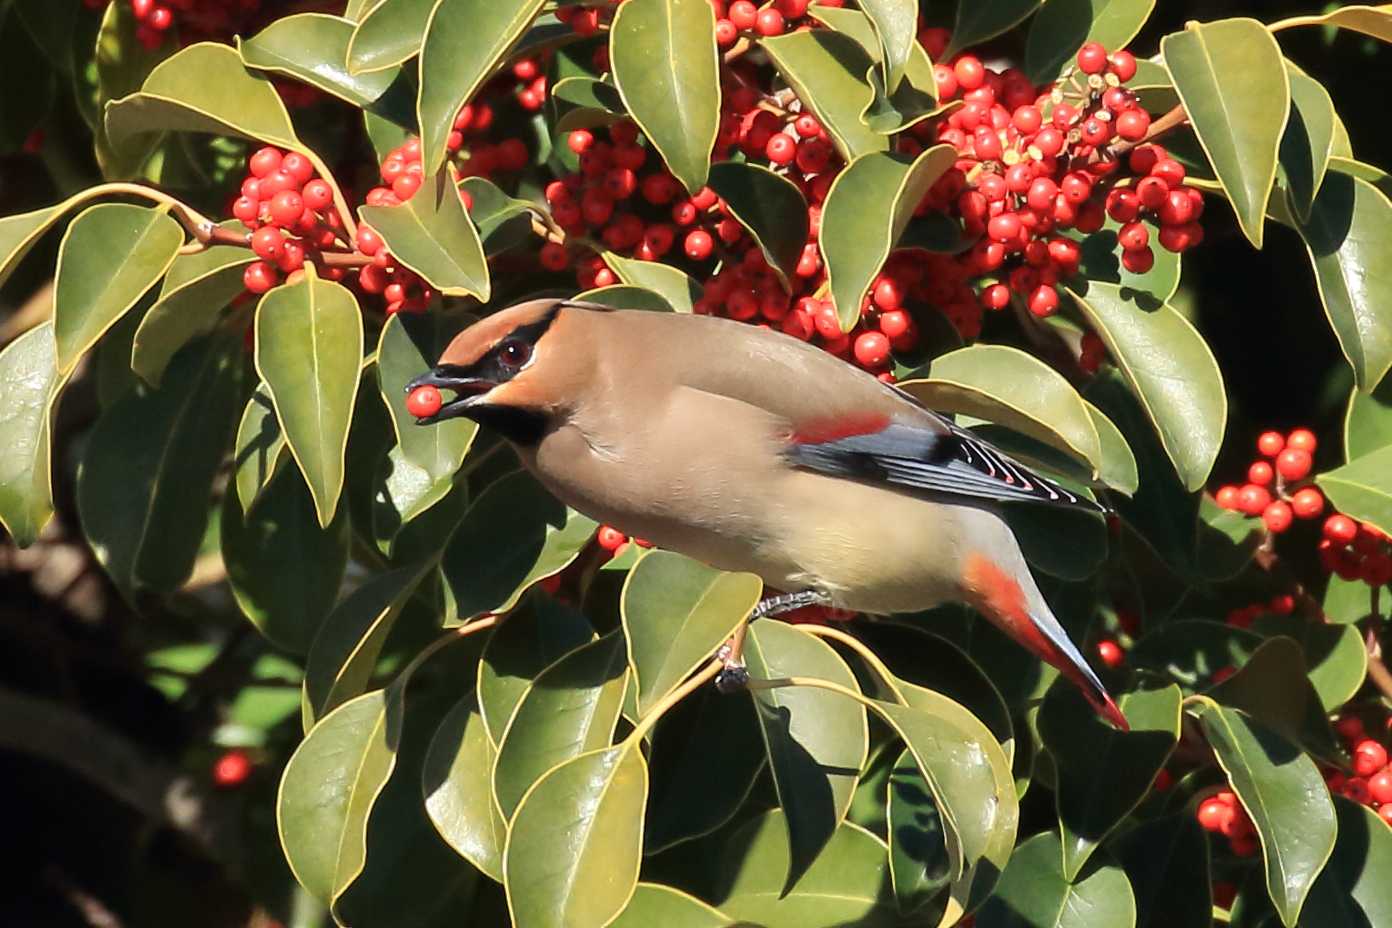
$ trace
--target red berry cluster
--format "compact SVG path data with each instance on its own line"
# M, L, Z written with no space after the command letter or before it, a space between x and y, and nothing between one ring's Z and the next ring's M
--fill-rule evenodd
M1239 628L1249 628L1256 619L1264 615L1292 615L1298 606L1296 596L1292 594L1278 594L1263 602L1257 602L1230 610L1225 618L1226 624ZM1233 668L1224 668L1228 671L1224 677L1231 674Z
M1206 830L1227 837L1232 854L1241 857L1254 856L1261 848L1253 823L1233 792L1229 790L1220 790L1202 801L1197 807L1196 816L1200 825Z
M1323 568L1345 580L1359 580L1371 587L1379 587L1392 582L1392 542L1386 534L1374 526L1359 522L1342 514L1333 514L1323 524L1323 536L1318 546L1318 552Z
M1320 490L1312 485L1302 485L1311 473L1317 440L1311 430L1299 428L1284 436L1274 431L1265 432L1258 438L1257 447L1262 457L1249 466L1245 485L1223 485L1215 495L1216 503L1225 509L1241 512L1252 517L1260 516L1269 532L1282 533L1289 529L1296 518L1313 520L1325 510L1325 500Z
M244 285L253 293L264 293L279 283L282 275L298 270L317 252L343 245L344 231L342 219L335 206L332 187L325 181L315 177L315 169L308 158L297 152L285 152L269 146L256 151L248 160L249 175L242 182L239 196L232 204L232 214L252 231L250 245L260 260L248 265L244 273ZM341 269L329 269L328 276L342 276Z
M1325 780L1331 791L1374 809L1385 822L1392 826L1392 767L1386 747L1379 741L1368 736L1363 720L1356 715L1345 715L1335 723L1335 729L1344 740L1352 756L1353 777L1333 767L1324 769Z
M734 0L728 4L723 0L710 0L716 16L716 40L720 47L727 48L735 44L742 35L765 37L781 35L806 16L811 0L777 0L762 6L749 0ZM820 5L824 7L843 7L843 0L821 0Z
M177 25L181 41L186 44L208 38L222 38L238 33L252 32L262 10L262 0L127 0L137 22L136 39L148 50L159 48ZM112 0L83 0L84 6L94 10L104 9Z

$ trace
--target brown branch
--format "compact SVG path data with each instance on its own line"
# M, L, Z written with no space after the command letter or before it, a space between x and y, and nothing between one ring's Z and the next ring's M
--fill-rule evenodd
M1153 141L1157 138L1189 122L1187 113L1182 105L1178 105L1157 119L1152 121L1148 130L1142 138L1134 141L1120 141L1106 148L1104 157L1115 159L1136 147Z

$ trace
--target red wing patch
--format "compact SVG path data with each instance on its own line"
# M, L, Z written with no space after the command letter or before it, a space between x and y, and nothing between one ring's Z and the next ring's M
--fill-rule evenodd
M792 436L792 441L797 444L817 444L835 441L855 436L876 433L886 428L890 423L890 416L885 413L875 412L839 417L814 420L797 429Z

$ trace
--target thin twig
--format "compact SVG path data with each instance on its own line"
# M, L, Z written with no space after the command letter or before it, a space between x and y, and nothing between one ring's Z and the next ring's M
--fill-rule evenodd
M1148 130L1142 138L1134 141L1124 141L1117 142L1107 148L1105 157L1113 159L1128 152L1136 147L1153 141L1157 138L1189 122L1187 113L1182 105L1178 105L1157 119L1152 121Z

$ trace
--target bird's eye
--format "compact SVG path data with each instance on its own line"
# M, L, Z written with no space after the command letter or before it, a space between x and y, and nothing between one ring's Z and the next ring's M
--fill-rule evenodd
M503 343L499 350L499 356L502 363L510 367L519 368L527 362L531 355L531 346L525 342L514 340L510 340Z

